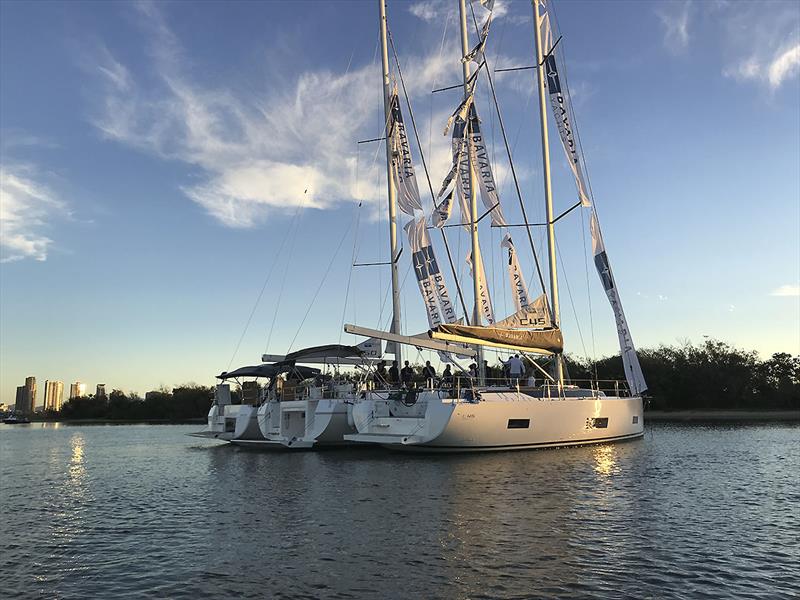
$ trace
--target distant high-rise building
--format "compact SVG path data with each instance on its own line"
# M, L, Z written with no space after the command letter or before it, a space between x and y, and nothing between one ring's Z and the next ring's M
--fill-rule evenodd
M14 411L21 414L28 414L32 412L30 400L30 395L27 386L18 386L16 389L16 401Z
M104 383L100 383L96 385L96 390L95 397L98 398L105 398L106 396L106 392L105 385Z
M25 381L25 387L27 388L29 399L29 403L30 408L29 412L34 412L36 407L37 391L36 378L32 376L28 376Z
M69 399L80 397L84 397L86 394L86 384L76 381L70 385L70 390Z
M63 392L64 384L60 381L52 381L46 380L45 384L44 407L45 411L49 410L58 411L61 409L63 398Z

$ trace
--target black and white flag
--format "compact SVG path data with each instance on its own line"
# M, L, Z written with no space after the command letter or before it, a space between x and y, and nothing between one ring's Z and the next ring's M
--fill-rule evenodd
M621 302L607 256L596 213L593 208L591 212L590 223L594 261L604 289L606 293L614 313L623 363L627 381L631 391L635 394L640 394L648 389L639 363L638 358L623 310Z
M516 311L518 312L527 307L530 303L528 290L511 236L506 234L501 242L501 247L507 249L508 261L507 266L509 282Z
M501 206L497 187L493 174L485 141L480 129L480 123L474 103L470 111L470 150L474 172L476 173L483 203L487 211L491 211L491 220L493 226L503 226L507 225Z
M392 95L391 106L390 131L392 143L392 169L397 192L397 204L401 211L413 217L415 210L423 210L413 164L407 132L404 124L397 91Z
M455 307L451 301L445 280L438 266L427 230L426 220L423 216L407 223L405 227L412 253L412 262L431 328L443 322L452 323L456 321Z
M574 125L575 121L572 112L567 89L562 85L552 44L552 32L550 26L549 14L545 11L540 18L540 27L543 43L545 78L552 111L567 160L576 182L579 199L583 207L590 207L591 203L580 160L580 154L577 146Z

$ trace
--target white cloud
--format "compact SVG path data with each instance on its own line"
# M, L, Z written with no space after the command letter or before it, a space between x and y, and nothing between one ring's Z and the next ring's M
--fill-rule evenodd
M66 207L44 184L38 181L39 177L33 168L25 165L0 165L0 262L10 262L30 258L40 261L46 260L52 240L42 233L51 217L55 214L64 212Z
M755 56L751 56L732 66L726 67L723 72L725 76L734 78L740 81L749 80L756 80L767 82L772 90L776 90L790 77L800 72L800 42L778 50L769 60L760 59Z
M664 43L670 52L677 53L684 52L688 47L690 41L689 28L692 4L690 0L683 2L671 2L663 4L656 12L661 22L664 29Z
M383 122L379 67L376 62L338 73L325 70L302 72L291 84L253 94L252 86L243 91L195 81L189 75L180 44L165 23L156 6L147 4L142 11L150 38L149 52L157 85L144 85L105 49L97 53L95 69L104 83L104 95L92 122L107 138L168 159L182 162L197 168L200 180L180 186L184 193L227 227L250 227L272 213L301 205L322 210L347 201L378 202L384 193L375 177L365 177L366 170L381 163L373 145L361 150L360 183L356 182L356 140L378 136ZM459 70L456 56L440 55L436 47L429 56L405 57L403 68L411 96L430 92L434 83ZM447 171L438 165L446 155L446 141L440 134L432 151L433 174ZM434 129L440 129L447 117L434 115Z
M408 9L411 14L427 22L433 22L440 18L441 3L433 1L425 1L421 2L417 2L410 5Z
M754 82L775 91L790 79L800 73L800 14L792 3L776 2L763 2L755 4L738 3L722 6L714 16L715 22L720 23L723 29L723 41L726 63L722 71L724 76L743 82Z
M786 284L788 285L783 285L773 290L770 294L771 296L780 297L800 297L800 285L796 285Z

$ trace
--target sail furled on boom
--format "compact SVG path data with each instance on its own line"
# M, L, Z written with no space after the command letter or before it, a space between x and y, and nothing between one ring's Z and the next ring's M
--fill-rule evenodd
M392 170L397 192L397 204L401 211L413 217L415 210L422 210L421 200L413 163L407 131L404 124L396 86L391 97L390 136L392 143Z
M443 324L431 328L429 334L430 338L461 343L475 344L510 349L539 354L557 354L563 352L563 337L560 329L556 328L537 331L517 330L495 327L479 327L454 324Z
M625 316L606 252L596 213L592 208L590 219L590 224L594 261L604 289L611 305L615 317L620 347L626 378L631 391L635 394L639 394L647 390L647 385L644 378Z
M445 280L440 270L434 254L426 224L426 218L422 216L408 222L405 227L412 253L412 262L431 328L443 322L450 323L457 322L455 307L451 301Z
M549 15L546 11L541 14L539 26L543 43L545 78L552 111L558 130L560 139L569 165L575 179L579 199L583 207L592 206L582 167L574 129L575 121L566 87L562 85L555 56Z
M553 328L547 297L543 293L540 296L527 305L508 317L497 323L498 327L513 329L535 329L540 330Z

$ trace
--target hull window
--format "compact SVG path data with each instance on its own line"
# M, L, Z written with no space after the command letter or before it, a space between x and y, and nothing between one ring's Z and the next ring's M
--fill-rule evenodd
M638 424L639 420L639 417L637 416L633 416L632 420L632 424Z
M530 419L509 419L507 427L509 429L528 429L530 426Z
M593 418L591 424L593 428L607 428L609 419L607 418Z

